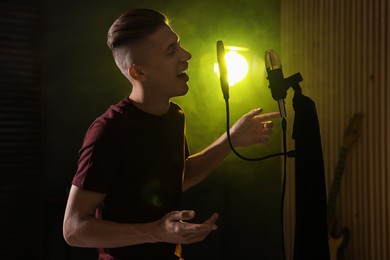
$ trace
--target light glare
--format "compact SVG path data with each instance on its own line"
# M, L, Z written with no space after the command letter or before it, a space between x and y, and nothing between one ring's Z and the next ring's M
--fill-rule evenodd
M228 80L229 86L232 86L238 82L244 79L247 74L248 70L248 64L245 58L240 54L235 51L229 51L225 56L227 70L228 76ZM214 70L218 76L219 78L219 69L218 64L214 64Z

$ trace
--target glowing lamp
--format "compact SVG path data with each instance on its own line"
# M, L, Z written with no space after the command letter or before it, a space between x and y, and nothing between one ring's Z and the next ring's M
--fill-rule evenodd
M235 50L232 50L225 54L226 65L227 67L228 76L228 80L229 86L232 86L238 82L244 79L248 72L248 64L245 58ZM214 71L219 77L219 71L218 64L214 64Z

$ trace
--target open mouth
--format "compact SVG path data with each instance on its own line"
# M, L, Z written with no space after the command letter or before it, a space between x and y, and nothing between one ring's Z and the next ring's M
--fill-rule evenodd
M187 75L186 74L187 70L188 72L188 67L178 73L177 76Z
M177 75L178 78L185 79L187 82L189 79L189 77L186 72L188 71L188 67L187 66L184 70L180 71Z

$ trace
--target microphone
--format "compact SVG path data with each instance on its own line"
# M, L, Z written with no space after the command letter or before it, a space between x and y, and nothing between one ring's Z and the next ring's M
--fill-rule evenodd
M269 87L271 90L272 96L278 103L279 110L282 118L286 118L285 99L287 95L287 90L289 87L286 80L284 78L281 63L277 54L274 50L270 49L265 52L265 64L269 82Z
M228 100L229 98L229 93L228 76L226 63L225 56L225 51L223 42L220 40L218 41L217 42L217 58L219 69L220 78L220 82L223 94L225 100Z

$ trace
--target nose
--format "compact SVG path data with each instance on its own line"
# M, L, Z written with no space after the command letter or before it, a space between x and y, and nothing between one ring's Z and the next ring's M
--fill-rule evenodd
M186 49L182 48L181 48L183 53L182 56L183 60L186 61L190 60L192 57L192 56Z

